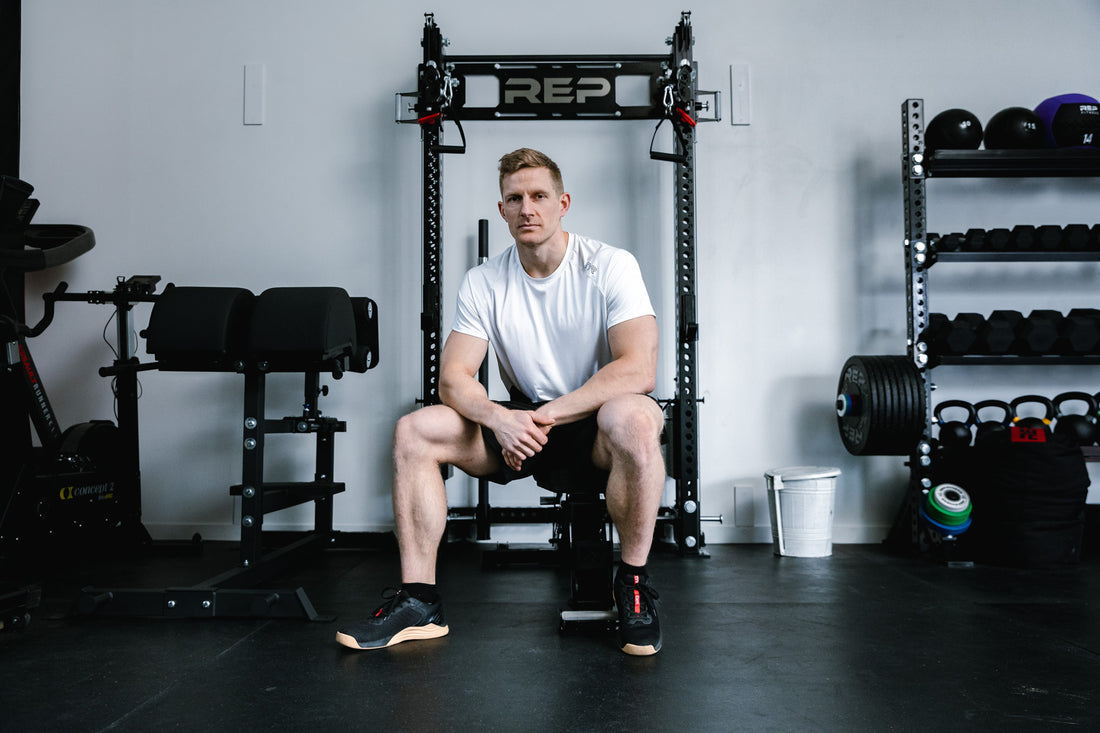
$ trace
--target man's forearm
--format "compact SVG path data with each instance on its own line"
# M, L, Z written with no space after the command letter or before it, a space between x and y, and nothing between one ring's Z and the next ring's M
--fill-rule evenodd
M655 378L651 369L622 360L616 360L611 362L598 371L583 385L576 390L549 402L539 408L538 412L551 417L557 425L578 421L594 413L605 403L614 397L626 394L647 394L655 388Z
M442 403L453 409L469 420L493 429L495 415L505 409L489 399L486 389L477 379L464 375L442 378L440 384L440 398Z

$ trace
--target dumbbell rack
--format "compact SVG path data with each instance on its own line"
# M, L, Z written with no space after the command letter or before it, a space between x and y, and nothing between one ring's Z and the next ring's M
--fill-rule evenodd
M928 302L928 273L933 264L956 262L1017 262L1100 261L1100 251L1081 250L1007 251L937 251L927 232L928 204L926 193L927 180L934 178L1005 178L1100 177L1100 151L1072 149L1030 150L943 150L927 153L924 144L925 117L923 99L910 98L902 104L903 151L902 170L905 222L905 259L907 290L907 353L920 372L925 398L924 430L910 457L911 486L917 491L931 487L933 407L931 396L933 367L937 365L1018 364L1100 364L1100 355L982 355L978 354L936 355L924 339L931 317Z

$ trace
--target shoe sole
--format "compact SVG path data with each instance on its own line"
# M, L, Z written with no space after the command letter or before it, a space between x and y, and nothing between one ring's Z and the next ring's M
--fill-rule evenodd
M430 624L425 626L419 626L406 628L396 634L384 643L369 645L362 644L353 637L342 632L337 632L335 641L346 647L358 650L366 650L386 648L407 641L438 638L449 634L449 627Z
M622 647L622 651L629 655L638 656L646 656L655 654L660 650L660 646L646 645L645 646L632 644L627 644Z

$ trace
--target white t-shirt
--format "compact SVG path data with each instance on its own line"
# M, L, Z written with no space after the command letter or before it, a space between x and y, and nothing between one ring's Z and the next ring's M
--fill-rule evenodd
M544 279L533 278L523 269L515 245L466 273L458 292L457 310L452 330L488 341L497 355L502 380L509 389L516 388L534 402L548 401L575 390L612 359L606 329L636 317L655 315L636 259L628 251L570 232L565 256L556 271Z

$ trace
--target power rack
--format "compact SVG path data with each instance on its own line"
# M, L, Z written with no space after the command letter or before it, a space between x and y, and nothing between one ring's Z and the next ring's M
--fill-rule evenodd
M669 476L675 480L675 507L662 508L662 518L672 522L675 541L680 554L699 555L703 546L698 488L697 337L695 266L695 129L697 122L720 120L720 93L697 90L697 67L693 59L690 12L683 12L673 36L666 41L672 50L663 55L484 56L446 54L447 44L431 13L426 14L417 91L397 94L397 122L419 125L422 137L423 225L423 404L438 404L438 359L442 350L442 155L465 153L463 121L524 120L658 120L657 129L667 121L674 133L672 152L654 151L657 128L650 146L650 158L675 164L674 209L675 213L676 373L674 398L664 401L670 424ZM619 104L616 89L630 77L648 79L648 101L643 104ZM497 91L496 104L478 106L470 96L471 81L480 78ZM496 521L539 521L532 513L502 510L491 515ZM461 138L461 145L444 145L442 132L446 121L453 122ZM489 513L479 506L479 516L489 520Z

